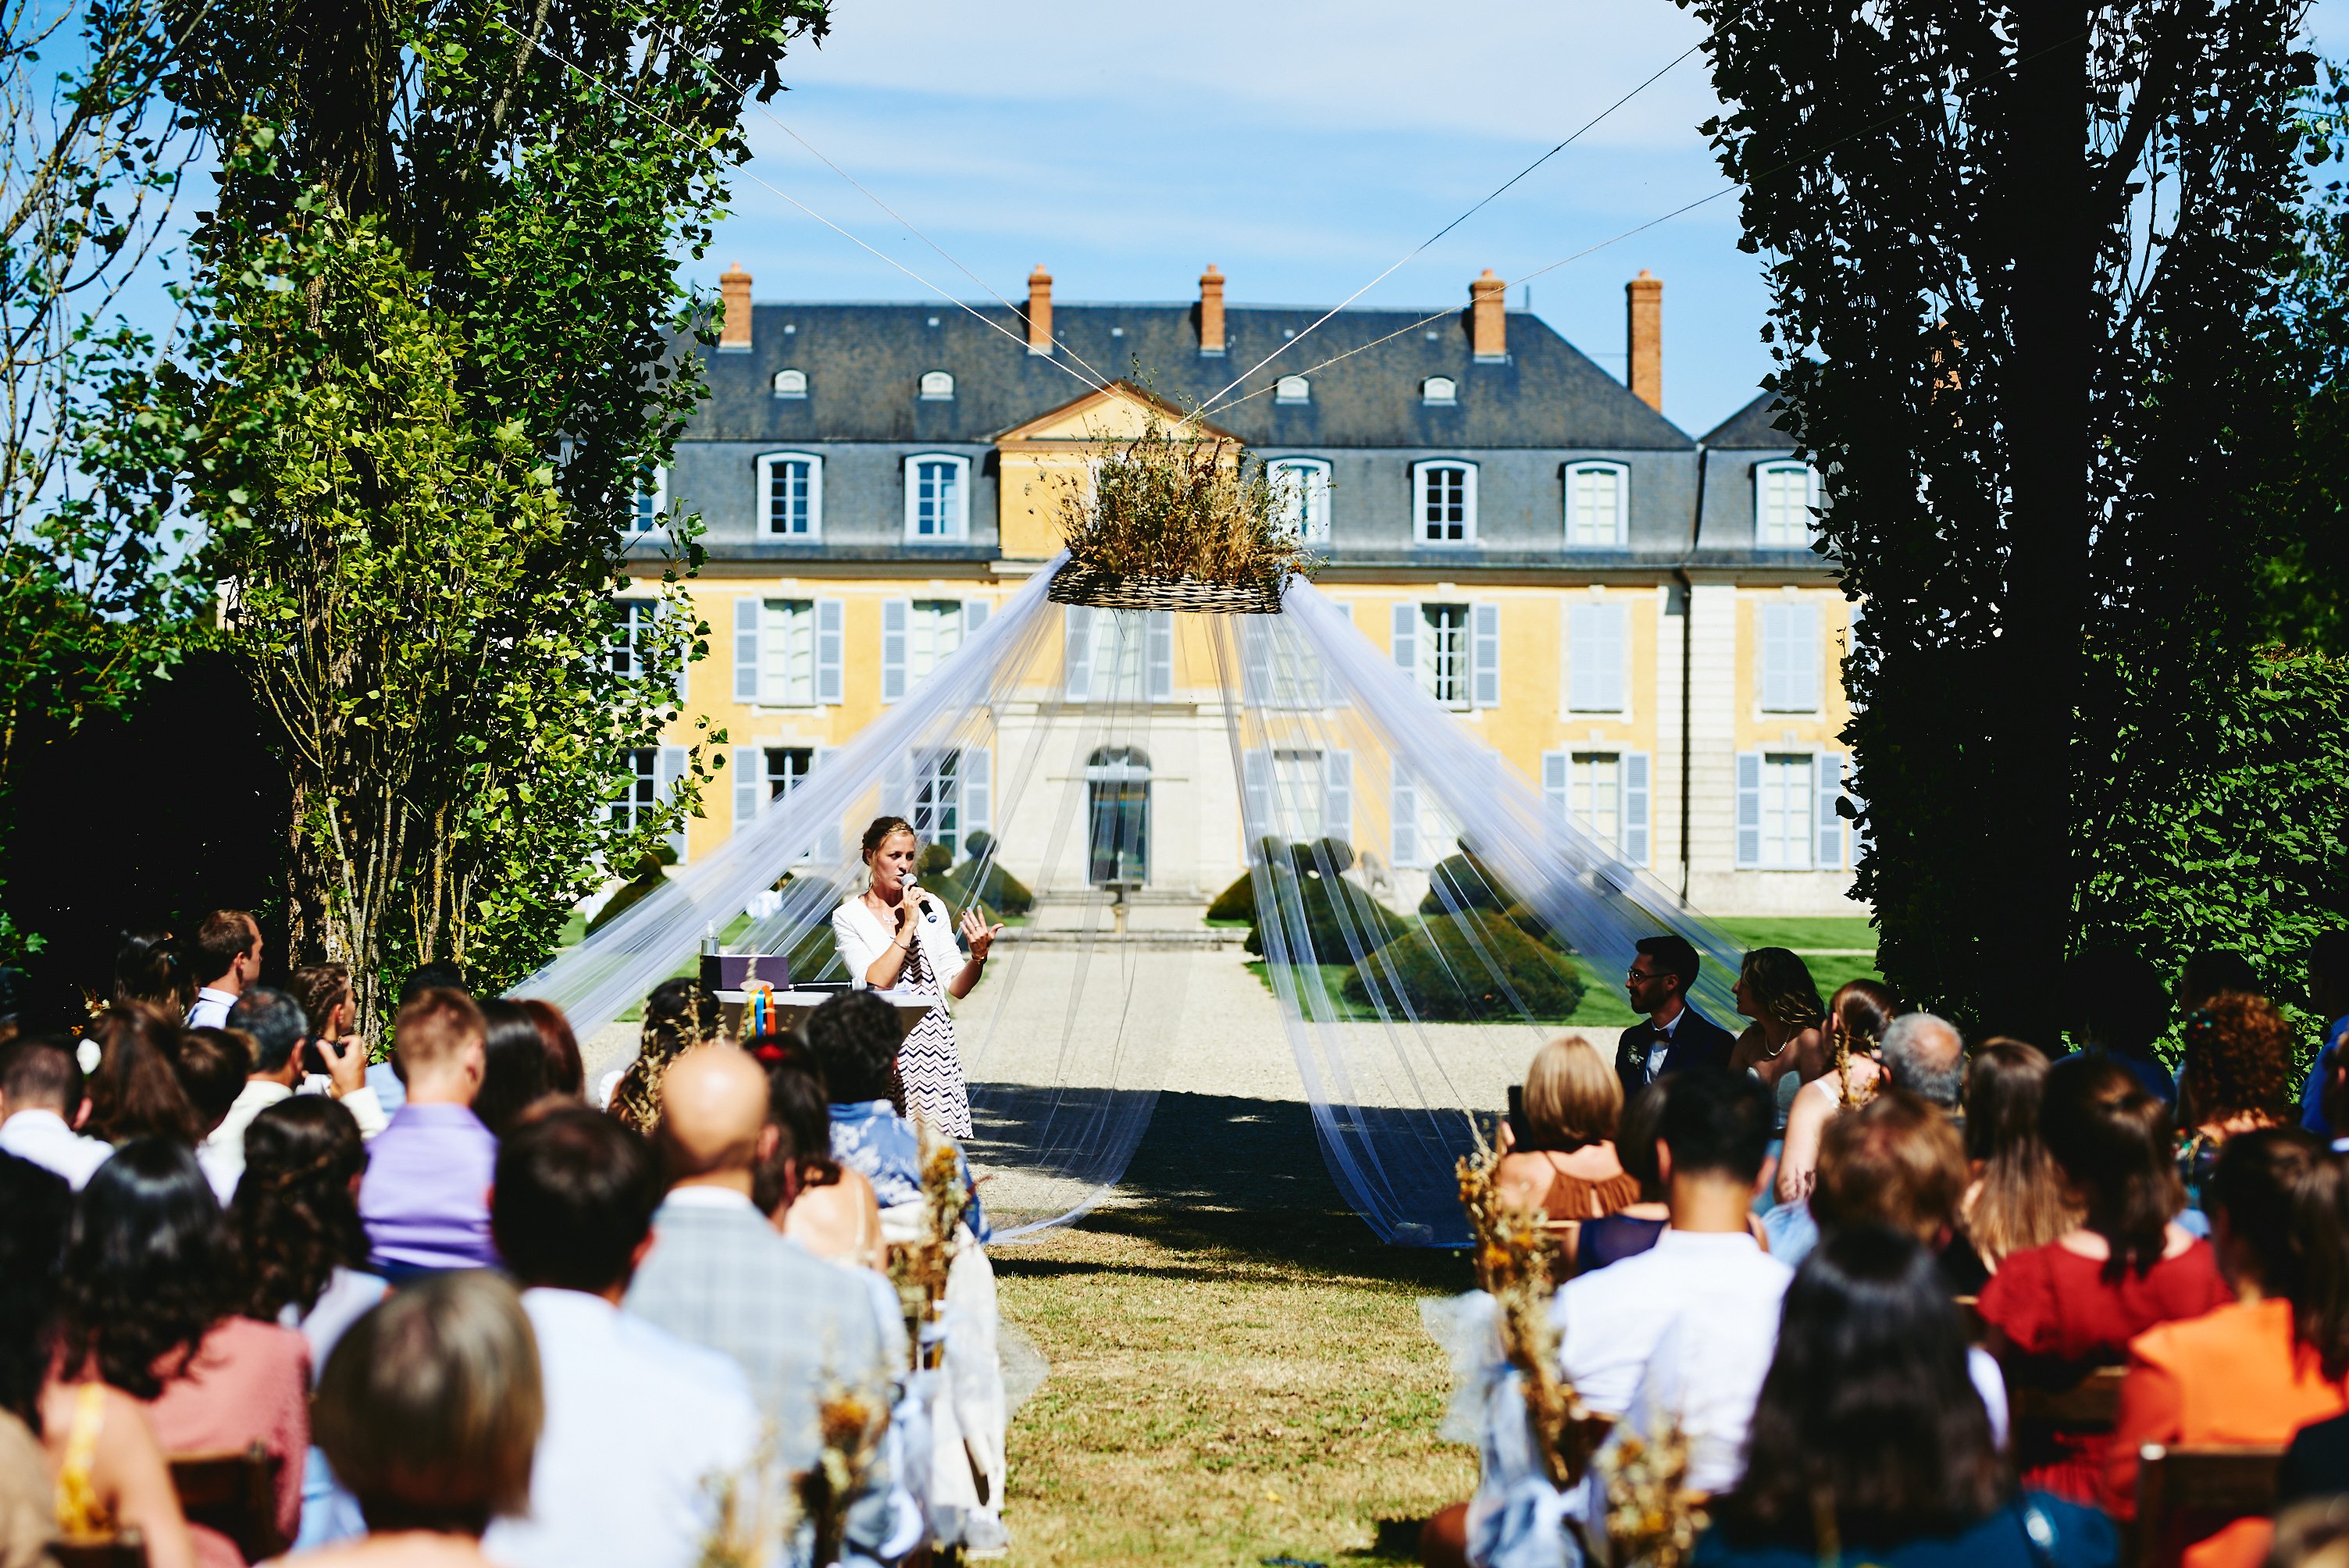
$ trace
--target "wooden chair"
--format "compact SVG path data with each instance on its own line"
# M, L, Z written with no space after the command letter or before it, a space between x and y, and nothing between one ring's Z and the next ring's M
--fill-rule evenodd
M167 1462L182 1509L191 1524L207 1527L228 1538L251 1563L279 1556L289 1545L276 1528L276 1487L282 1461L257 1440L242 1452L171 1456Z
M52 1543L50 1555L59 1568L147 1568L149 1559L141 1532L131 1529L113 1537Z
M1986 1325L1979 1312L1979 1297L1975 1295L1958 1295L1953 1298L1960 1311L1968 1343L1976 1346L1982 1345L1987 1337Z
M2140 1568L2178 1568L2185 1535L2199 1535L2238 1519L2268 1515L2274 1511L2279 1467L2286 1449L2282 1445L2165 1445L2147 1443L2141 1449L2138 1481L2136 1560Z
M2070 1431L2111 1431L2116 1423L2120 1388L2127 1370L2122 1366L2095 1368L2073 1387L2058 1389L2010 1385L2010 1403L2015 1422L2036 1422Z

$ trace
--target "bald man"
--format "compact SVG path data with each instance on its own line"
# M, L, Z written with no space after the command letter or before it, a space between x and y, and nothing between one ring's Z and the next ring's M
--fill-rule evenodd
M740 1363L777 1435L779 1460L790 1472L806 1471L820 1459L818 1406L839 1393L864 1392L879 1410L890 1403L889 1376L865 1286L848 1271L817 1258L779 1233L751 1201L753 1167L774 1153L784 1130L769 1119L767 1076L755 1059L729 1043L692 1048L676 1059L662 1079L659 1142L672 1186L654 1219L654 1245L626 1295L624 1306L681 1338L722 1352ZM875 1465L849 1515L849 1550L873 1556L889 1531L888 1480Z

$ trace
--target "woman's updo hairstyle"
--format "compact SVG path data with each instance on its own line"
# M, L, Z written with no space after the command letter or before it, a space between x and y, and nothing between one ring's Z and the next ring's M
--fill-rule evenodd
M874 820L864 834L862 843L862 858L868 864L888 839L901 832L918 838L910 823L904 817L884 816Z
M1760 1012L1780 1024L1798 1029L1817 1026L1826 1017L1812 975L1798 955L1784 947L1766 947L1751 950L1744 956L1740 975L1752 990Z
M1901 1010L1890 989L1877 982L1862 978L1847 982L1835 992L1831 1005L1832 1015L1855 1051L1870 1052L1879 1046L1885 1031Z

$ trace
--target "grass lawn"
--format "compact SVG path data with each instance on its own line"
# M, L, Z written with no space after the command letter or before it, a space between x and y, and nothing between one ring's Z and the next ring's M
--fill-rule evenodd
M1803 954L1824 951L1859 950L1873 953L1878 944L1878 934L1869 919L1847 917L1799 918L1795 917L1764 917L1723 920L1715 923L1747 947L1781 946Z

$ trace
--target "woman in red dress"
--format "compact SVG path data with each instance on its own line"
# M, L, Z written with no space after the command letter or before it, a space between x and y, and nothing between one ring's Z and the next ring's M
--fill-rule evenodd
M2209 1246L2175 1222L2185 1197L2172 1158L2169 1113L2127 1070L2102 1056L2068 1057L2049 1068L2043 1095L2041 1131L2071 1203L2085 1214L2085 1223L2051 1243L2011 1253L1981 1293L1978 1308L1988 1330L1987 1347L2002 1360L2011 1384L2066 1387L2098 1367L2123 1363L2131 1338L2159 1323L2200 1315L2234 1299ZM2025 1486L2094 1503L2108 1435L2016 1423L2016 1461Z

